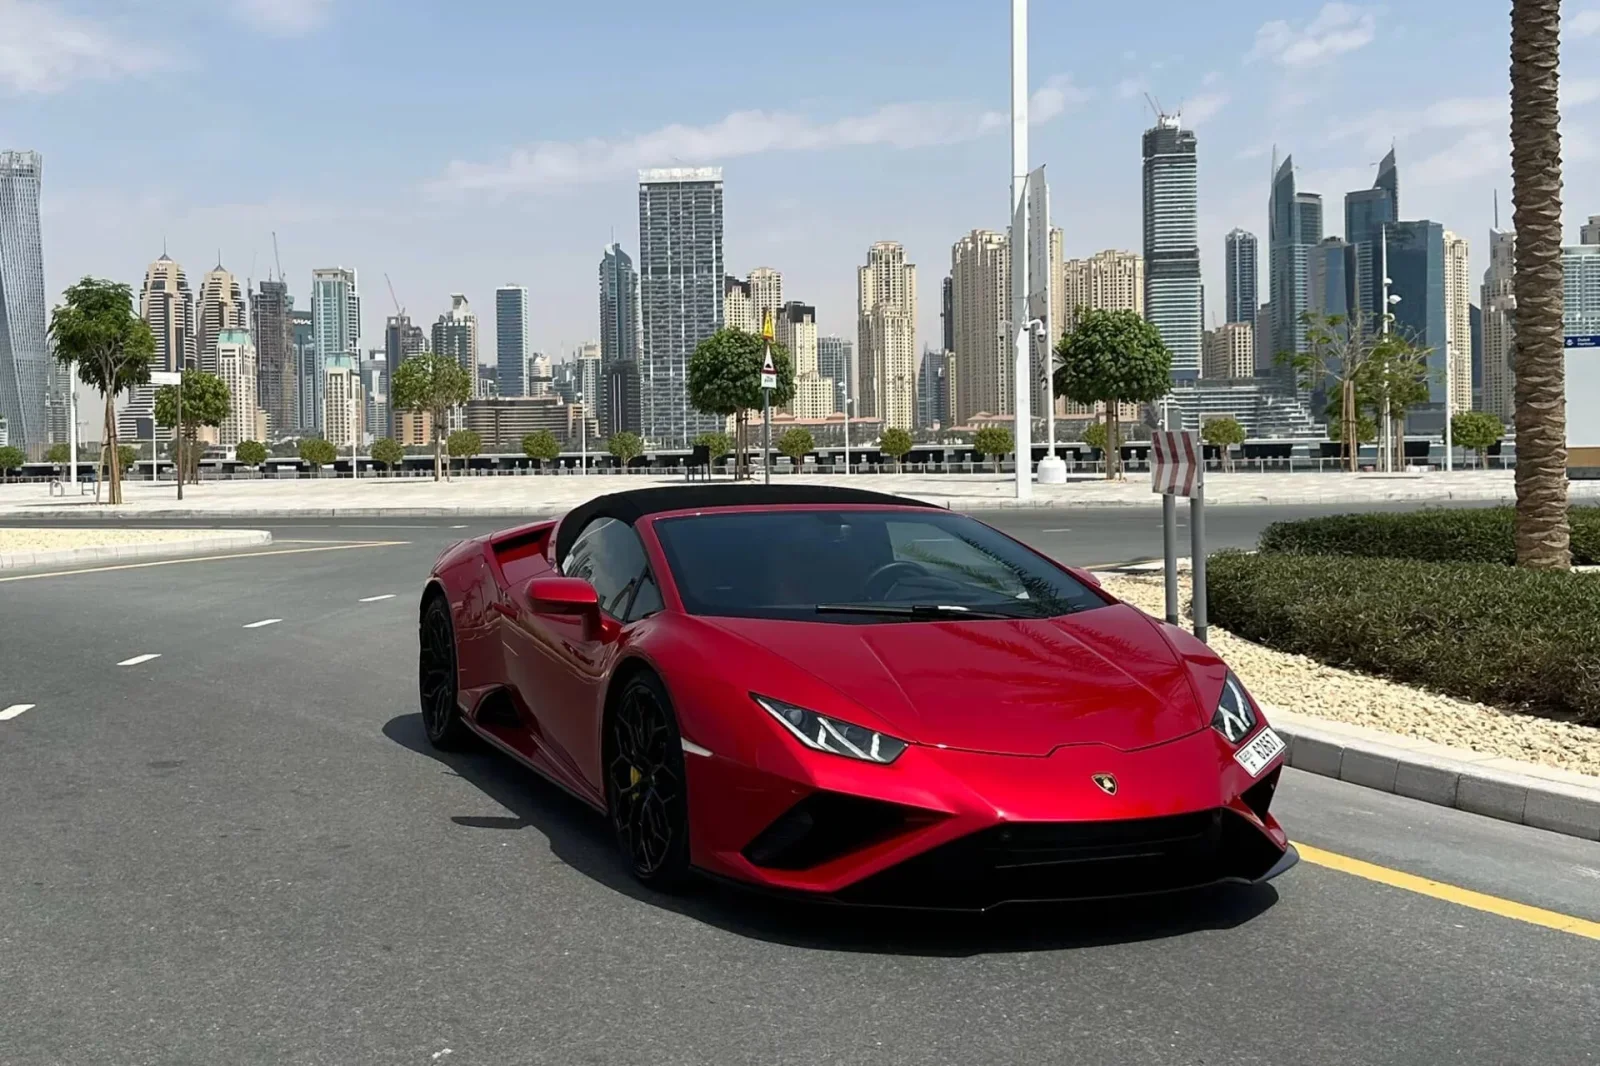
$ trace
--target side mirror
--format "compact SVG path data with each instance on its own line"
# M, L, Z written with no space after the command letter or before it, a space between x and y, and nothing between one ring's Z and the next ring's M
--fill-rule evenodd
M527 593L534 611L546 614L580 616L598 621L599 605L597 590L588 582L578 578L558 576L541 576L531 580L527 587Z

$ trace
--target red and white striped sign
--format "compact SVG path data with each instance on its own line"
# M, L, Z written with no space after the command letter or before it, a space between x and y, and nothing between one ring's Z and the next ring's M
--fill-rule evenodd
M1155 493L1192 497L1203 484L1203 446L1198 432L1156 430L1153 434L1152 488Z

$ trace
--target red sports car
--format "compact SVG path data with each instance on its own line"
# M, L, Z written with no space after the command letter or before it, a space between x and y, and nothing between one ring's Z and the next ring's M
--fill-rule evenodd
M903 498L832 487L690 486L620 491L548 520L453 545L438 560L420 603L420 702L429 741L445 749L479 736L606 814L636 877L653 887L676 888L693 870L770 890L841 902L980 910L1005 902L1096 898L1273 878L1298 859L1270 808L1286 747L1242 685L1206 644L1107 595L1090 573L1061 565L973 518Z

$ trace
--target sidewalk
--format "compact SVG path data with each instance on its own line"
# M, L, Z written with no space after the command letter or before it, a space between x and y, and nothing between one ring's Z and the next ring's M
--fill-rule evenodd
M251 530L198 530L88 529L77 527L72 529L0 528L0 572L10 572L198 555L261 547L273 542L270 532Z
M423 478L385 478L216 481L187 487L181 504L171 484L127 483L123 506L96 505L90 500L51 498L43 485L0 485L0 518L115 518L520 516L561 512L604 493L654 486L683 486L682 477L593 475L462 477L439 483ZM1504 471L1466 471L1449 474L1389 475L1330 473L1268 474L1207 474L1207 502L1213 505L1332 505L1381 502L1425 504L1452 501L1510 502L1514 497L1512 474ZM779 475L773 484L831 484L908 496L960 511L1006 508L1117 507L1156 508L1161 498L1151 491L1148 474L1138 473L1119 483L1086 477L1061 485L1034 485L1032 500L1017 501L1010 475L979 474ZM1600 482L1573 482L1569 490L1574 502L1600 502Z

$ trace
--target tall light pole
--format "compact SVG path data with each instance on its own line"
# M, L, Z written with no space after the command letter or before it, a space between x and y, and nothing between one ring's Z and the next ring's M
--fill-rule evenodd
M69 450L68 481L75 489L78 483L77 474L77 460L78 444L76 386L77 382L76 366L69 369L68 378L69 431Z
M583 391L577 391L574 398L578 401L580 421L580 475L586 476L587 468L586 408Z
M844 452L845 476L849 475L851 471L850 452L850 413L853 399L849 394L848 383L846 381L844 401Z
M1028 80L1027 73L1028 15L1027 0L1012 0L1012 37L1011 58L1012 100L1012 219L1010 249L1012 291L1011 330L1014 343L1015 493L1018 500L1030 499L1032 486L1031 455L1031 333L1028 300L1027 208L1028 164Z

